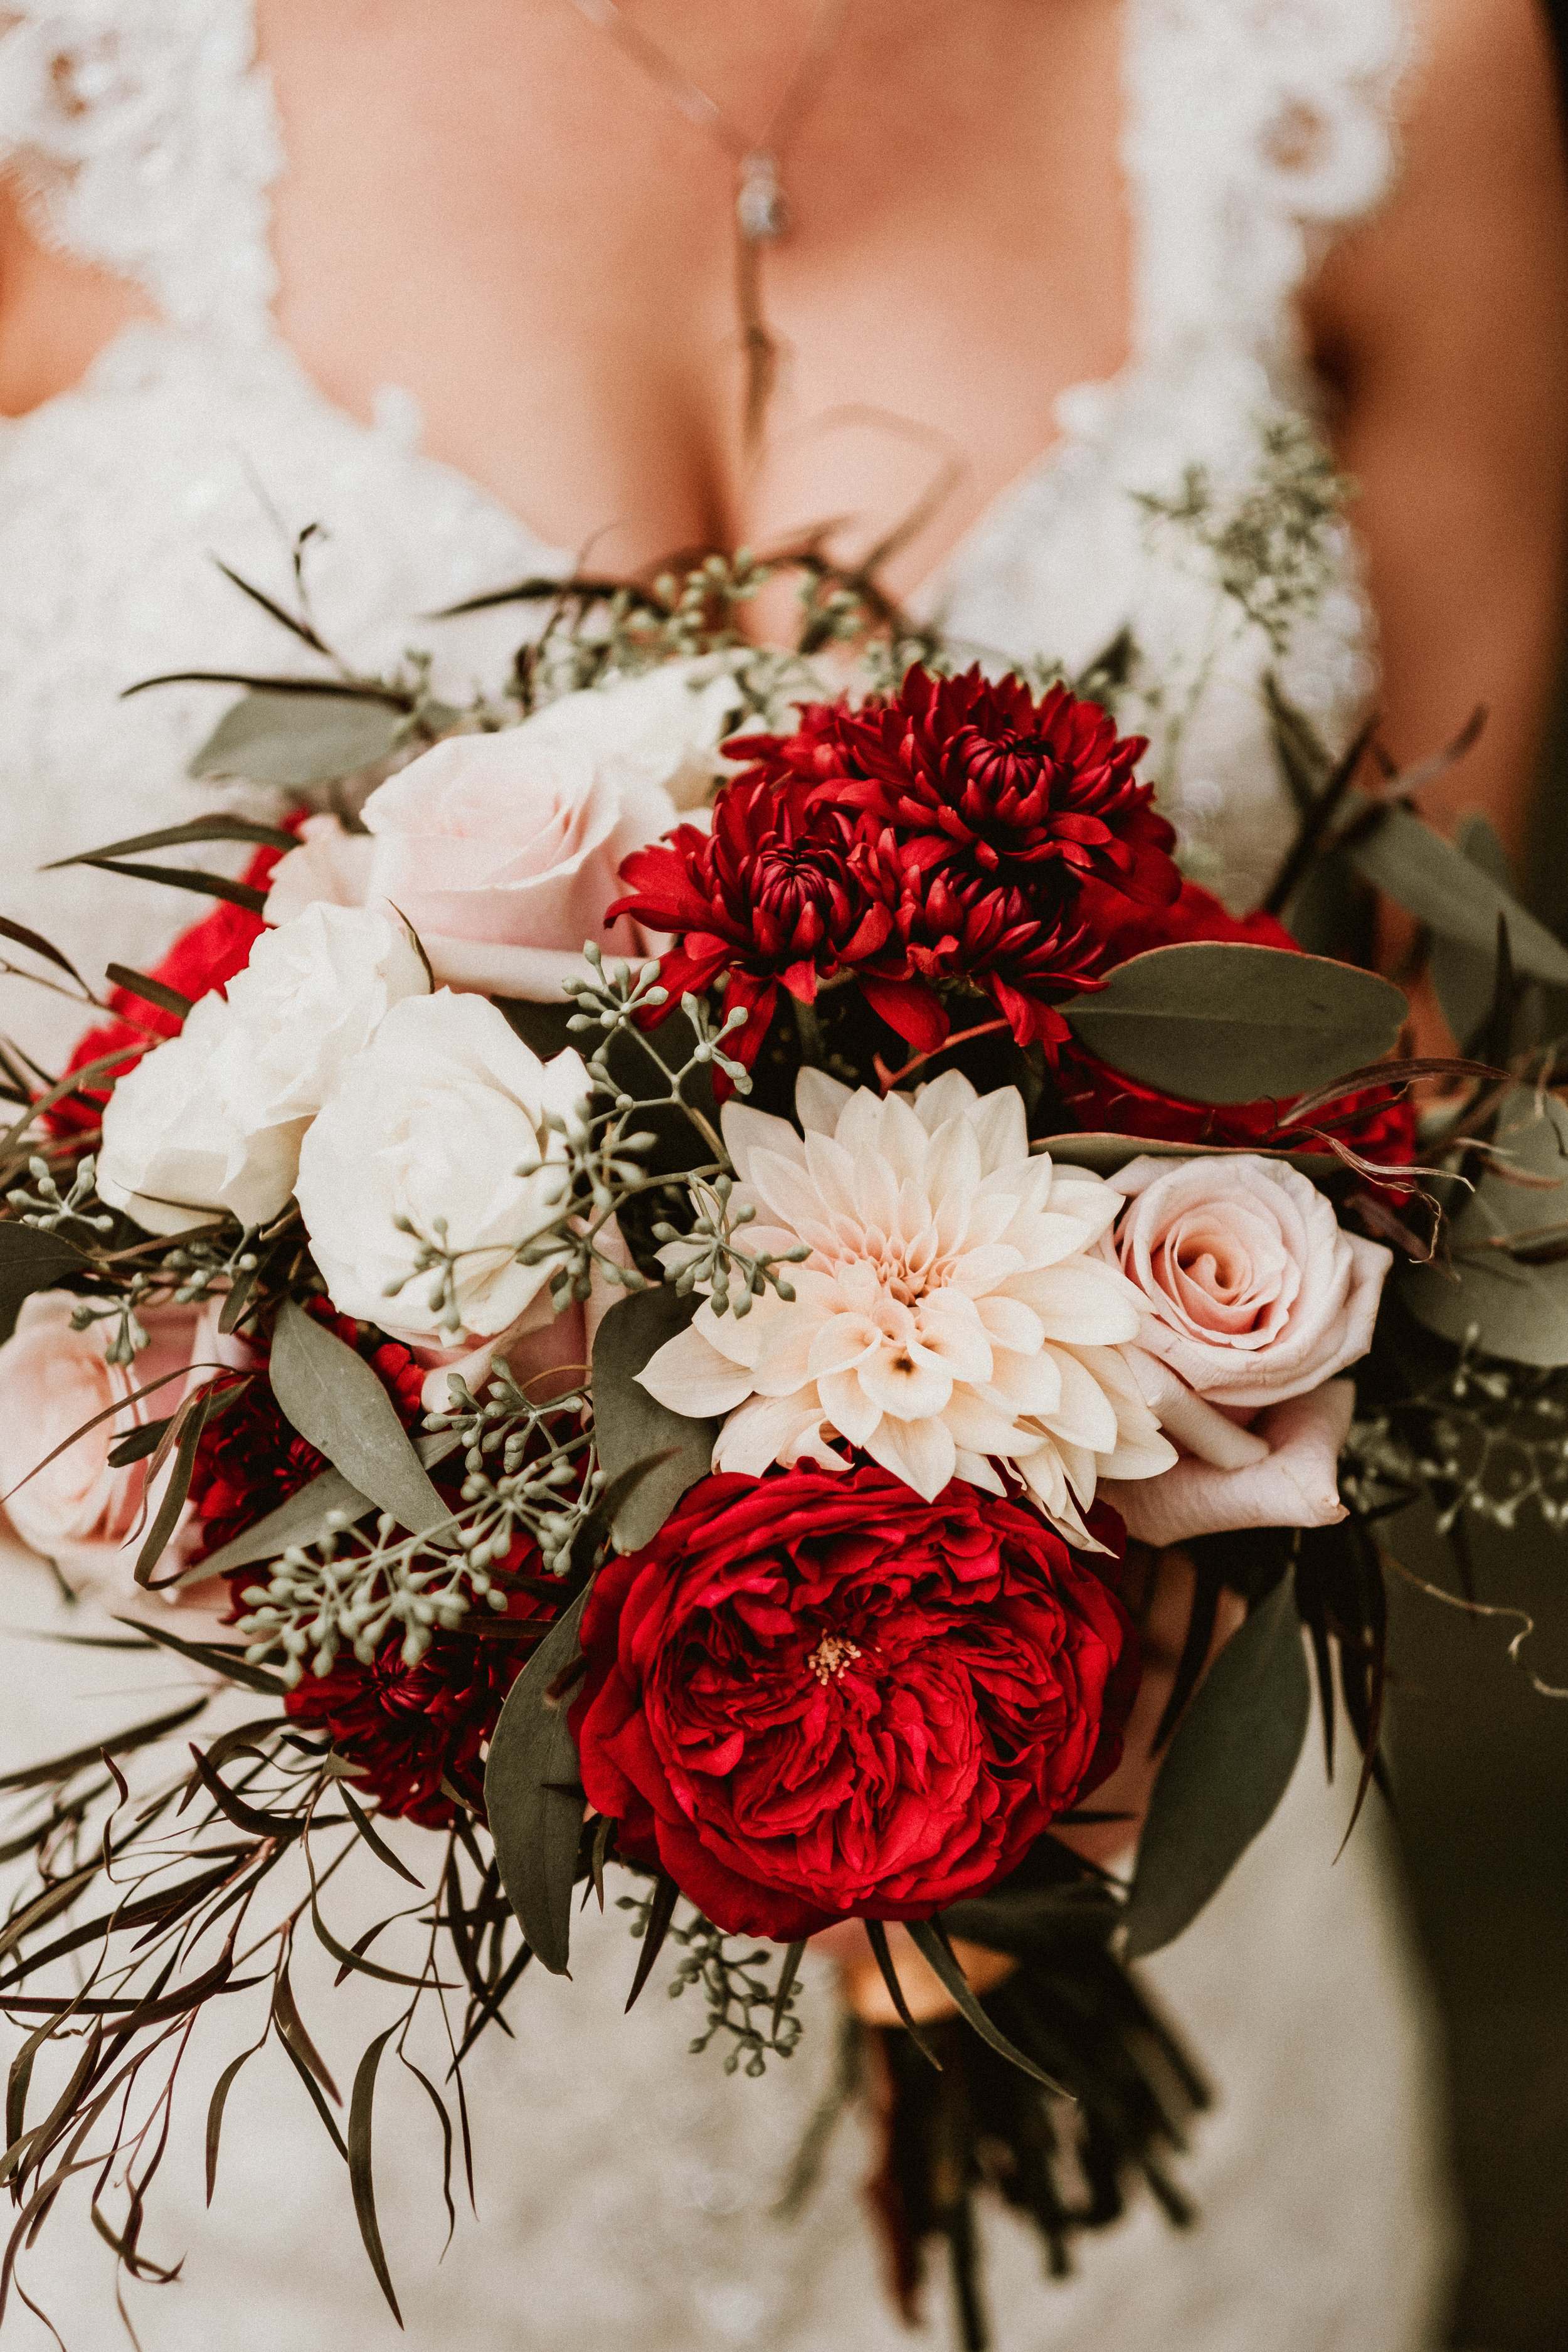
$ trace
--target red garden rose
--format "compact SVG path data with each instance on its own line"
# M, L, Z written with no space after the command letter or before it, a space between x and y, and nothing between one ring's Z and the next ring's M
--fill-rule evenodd
M630 1858L661 1865L722 1929L784 1940L811 1934L843 1916L921 1917L1004 1876L1051 1821L1114 1769L1137 1673L1135 1633L1109 1585L1030 1508L954 1480L931 1505L876 1465L837 1475L805 1465L763 1477L713 1475L693 1488L651 1545L602 1569L582 1623L587 1675L571 1717L589 1801L617 1822L617 1845ZM1102 1509L1094 1530L1120 1549L1121 1522Z

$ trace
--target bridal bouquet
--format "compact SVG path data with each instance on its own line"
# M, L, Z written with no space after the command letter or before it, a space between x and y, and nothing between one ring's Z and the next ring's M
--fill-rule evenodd
M504 696L461 711L433 702L426 675L254 679L209 746L205 771L331 786L331 805L272 826L226 814L90 854L219 901L152 974L110 966L110 1015L53 1083L14 1050L0 1264L0 1486L20 1535L197 1673L189 1703L9 1778L36 1881L0 1934L0 2005L27 2033L10 2081L5 2172L19 2209L3 2279L73 2174L90 2176L95 2221L134 2274L174 2080L198 2010L240 2020L207 2113L209 2185L237 2074L275 2037L344 2156L368 2255L395 2311L370 2158L378 2069L390 2053L420 2074L450 2146L463 2061L533 1963L567 1970L574 1904L618 1884L638 1942L633 2000L668 1947L734 2072L792 2052L805 1942L859 1920L907 2032L872 2037L891 2122L879 2201L909 2304L929 2238L952 2249L967 2342L983 2342L968 2200L985 2177L1037 2222L1060 2269L1072 2231L1113 2219L1138 2175L1183 2219L1166 2162L1204 2086L1126 1969L1186 1926L1279 1802L1306 1733L1311 1651L1330 1741L1342 1706L1374 1777L1384 1671L1383 1518L1425 1494L1460 1537L1466 1510L1563 1512L1568 1444L1553 1375L1568 1359L1554 1056L1521 1034L1529 1000L1568 965L1488 867L1354 780L1366 742L1335 766L1281 699L1278 732L1303 823L1277 903L1305 929L1322 876L1356 870L1416 906L1468 1058L1401 1058L1405 997L1342 955L1309 953L1272 911L1237 919L1180 872L1135 737L1117 730L1115 655L1077 683L965 668L894 628L848 659L868 594L815 572L799 649L747 648L731 625L755 572L713 562L657 590L524 583L553 604ZM1074 1849L1123 1749L1157 1555L1181 1546L1196 1573L1190 1628L1154 1742L1165 1759L1129 1876ZM300 1935L392 2002L342 2110L289 1983ZM330 1879L353 1848L405 1885L392 1915L336 1919ZM242 878L135 862L178 843L240 840L256 853ZM910 1944L940 1981L954 2021L917 2025L896 1959ZM414 2019L442 2019L444 2087L408 2053ZM13 925L6 935L58 986L80 984L58 950ZM1244 1597L1247 1620L1204 1678L1223 1591ZM1417 1134L1410 1082L1436 1072L1449 1087Z

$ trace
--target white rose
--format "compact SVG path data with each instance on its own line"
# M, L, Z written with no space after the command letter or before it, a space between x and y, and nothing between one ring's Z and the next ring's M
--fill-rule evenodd
M179 1036L155 1048L119 1082L106 1109L99 1169L100 1194L154 1233L178 1233L227 1209L247 1226L264 1223L281 1211L293 1189L303 1134L342 1065L364 1046L391 1003L429 988L426 970L402 928L370 911L317 904L294 922L258 938L246 970L194 1007Z
M232 1016L221 995L203 997L193 1008L180 1034L147 1054L118 1082L104 1112L97 1179L100 1198L128 1213L148 1232L167 1235L195 1227L227 1210L247 1227L263 1223L281 1211L292 1188L306 1118L247 1134L229 1117L211 1081L212 1061L229 1034Z
M226 984L230 1022L212 1061L212 1076L229 1118L250 1133L316 1113L345 1063L364 1048L392 1005L406 997L429 993L430 978L404 926L371 910L317 903L293 921L258 938L246 969Z
M568 1117L591 1090L587 1073L574 1051L542 1064L491 1003L444 991L394 1006L365 1051L347 1065L301 1150L297 1194L319 1268L337 1307L410 1341L447 1339L433 1276L416 1276L388 1296L388 1286L409 1275L416 1243L396 1223L406 1219L421 1236L434 1237L439 1219L457 1251L456 1296L464 1330L480 1339L509 1331L537 1304L539 1321L548 1320L551 1265L521 1265L515 1253L551 1223L561 1196L561 1139L543 1128L546 1110ZM528 1177L516 1171L541 1160L548 1163Z

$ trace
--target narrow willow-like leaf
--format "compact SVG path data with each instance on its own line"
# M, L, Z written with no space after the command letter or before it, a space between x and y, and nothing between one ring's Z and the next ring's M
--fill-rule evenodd
M632 1986L626 2003L626 2011L629 2012L644 1990L667 1937L679 1893L676 1881L666 1874L661 1874L650 1905Z
M654 1353L688 1325L700 1302L693 1296L679 1299L671 1286L659 1286L623 1298L603 1318L593 1349L593 1389L600 1465L612 1482L635 1465L661 1458L615 1516L611 1536L618 1551L634 1551L653 1539L687 1490L710 1470L718 1421L680 1415L654 1399L637 1379Z
M341 1786L339 1792L361 1838L382 1863L416 1889L422 1889L423 1883L393 1851L376 1831L370 1820L357 1802L345 1780Z
M556 1677L581 1655L579 1631L588 1594L585 1589L545 1635L506 1699L491 1738L485 1777L485 1804L502 1885L528 1943L547 1970L568 1974L571 1903L584 1799L570 1792L579 1781L579 1759L568 1725L566 1706L548 1696Z
M155 1584L153 1573L173 1538L188 1496L197 1451L214 1400L210 1386L188 1401L172 1419L147 1473L150 1483L159 1468L157 1457L179 1430L173 1467L154 1517L139 1552L133 1573L137 1585L153 1591L178 1580L174 1576Z
M1060 2084L1017 2048L987 2014L976 1998L944 1934L933 1921L910 1920L905 1923L913 1942L932 1969L965 2020L997 2054L1059 2096L1070 2096Z
M909 2008L906 1996L892 1958L885 1923L879 1919L868 1919L863 1922L869 1945L898 2016L920 2053L937 2072L943 2072L942 2063L931 2042L922 2033Z
M0 1791L24 1790L67 1779L73 1772L110 1756L121 1756L173 1735L205 1709L210 1700L205 1696L166 1715L149 1720L107 1740L95 1741L86 1747L0 1778Z
M72 979L87 996L90 994L86 982L64 953L40 934L9 918L0 917L0 935L37 954Z
M383 2053L397 2029L393 2025L374 2040L363 2053L357 2070L352 2095L348 2140L348 2160L355 2210L366 2252L387 2303L400 2328L404 2326L384 2253L375 2206L373 2158L373 2112L375 2081Z
M1126 1908L1128 1958L1142 1958L1173 1941L1216 1892L1241 1854L1271 1818L1290 1780L1305 1738L1310 1707L1310 1683L1289 1576L1253 1612L1218 1655L1179 1723L1153 1788Z
M231 815L213 814L95 847L54 862L40 870L50 871L96 860L125 857L159 848L216 843L237 843L290 850L299 845L296 836L281 828Z
M282 1698L288 1688L279 1676L259 1665L248 1663L239 1649L216 1643L193 1642L155 1622L144 1625L149 1643L171 1650L208 1671L217 1673L226 1680L257 1694ZM117 1617L115 1622L141 1625L142 1621Z
M450 1520L451 1507L433 1486L381 1381L356 1351L291 1300L285 1300L278 1315L269 1365L271 1386L287 1420L362 1493L410 1533L426 1533Z
M129 878L140 879L224 900L259 916L265 908L267 893L252 886L201 870L161 866L132 861L83 856L69 862Z
M272 2006L279 2031L314 2075L334 2105L342 2105L341 2095L331 2074L320 2055L305 2026L291 1988L287 1959L278 1976Z
M114 985L183 1022L190 1012L193 1001L167 984L120 963L112 962L106 966L106 978Z
M216 2189L222 2124L229 2093L241 2070L260 2045L257 2043L244 2051L225 2068L215 2087L208 2107L205 2135L205 2202L210 2207Z

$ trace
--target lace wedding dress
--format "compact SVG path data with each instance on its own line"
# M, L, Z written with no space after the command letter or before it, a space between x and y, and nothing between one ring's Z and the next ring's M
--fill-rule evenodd
M322 624L355 660L377 665L423 643L456 684L499 675L516 621L432 625L415 616L563 560L474 484L423 456L414 402L389 385L366 427L318 392L272 325L268 192L283 155L247 0L8 0L0 13L0 153L30 186L47 235L149 289L160 318L121 332L74 390L0 428L0 908L57 940L96 978L107 955L143 966L194 913L190 899L84 872L36 876L44 861L197 814L213 801L183 770L222 704L198 688L117 700L126 684L170 667L277 667L288 649L208 558L274 588L286 584L284 527L324 526L312 586ZM1398 0L1126 0L1126 158L1138 249L1132 357L1120 375L1060 401L1060 443L985 515L922 600L978 646L1083 663L1131 622L1153 671L1186 685L1151 710L1167 804L1197 859L1238 904L1256 895L1290 831L1259 708L1258 678L1279 649L1228 605L1190 531L1151 530L1139 494L1179 499L1189 467L1235 509L1258 476L1260 422L1307 397L1291 324L1291 295L1320 242L1377 200L1391 169L1388 97L1406 41ZM1447 2259L1426 2026L1368 1822L1334 1864L1350 1799L1310 1747L1279 1814L1201 1920L1145 1974L1213 2073L1219 2095L1184 2171L1204 2219L1182 2238L1146 2208L1083 2249L1073 2282L1047 2285L1034 2239L1000 2215L989 2228L989 2289L1000 2352L1419 2352ZM595 2352L625 2341L649 2352L872 2352L907 2340L882 2299L857 2192L869 2157L860 2124L843 2123L805 2219L786 2227L769 2210L833 2065L830 1985L814 1969L801 2053L752 2083L686 2053L694 1995L674 2012L655 1988L622 2020L634 1952L615 1909L575 1927L574 1982L527 1978L510 2005L516 2040L488 2039L470 2072L483 2229L463 2222L443 2269L438 2142L423 2096L389 2087L376 2121L383 2222L412 2345L426 2352ZM183 2105L145 2244L158 2261L186 2257L181 2284L136 2294L132 2315L144 2352L353 2351L394 2340L359 2248L343 2168L279 2056L268 2050L230 2099L216 2201L203 2212L200 2095ZM102 1651L44 1649L5 1636L0 1767L72 1746L170 1685L169 1664ZM1370 683L1365 617L1347 547L1334 541L1331 577L1281 664L1285 689L1332 736ZM74 2349L113 2341L110 2263L82 2215L45 2237L21 2274ZM0 1022L47 1063L80 1024L68 1005L0 981ZM295 1976L331 2063L347 2064L374 2027L361 1982L331 1998ZM0 1620L43 1629L65 1622L46 1568L8 1546ZM17 2352L54 2340L14 2300L6 2325ZM948 2333L940 2277L931 2301L937 2340Z

